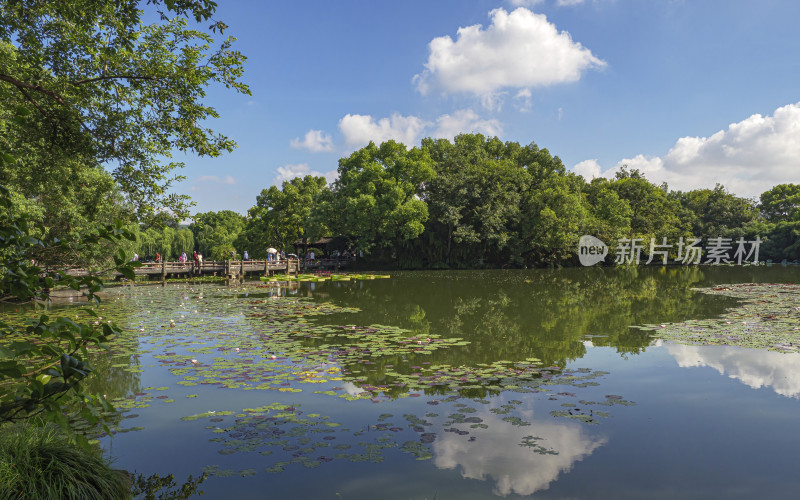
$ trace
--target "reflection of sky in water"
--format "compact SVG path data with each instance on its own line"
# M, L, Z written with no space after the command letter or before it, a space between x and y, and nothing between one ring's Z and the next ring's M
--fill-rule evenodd
M570 471L574 463L588 456L597 448L607 443L605 438L590 435L585 426L573 422L533 421L530 426L512 426L488 411L477 413L489 428L469 430L476 441L470 441L454 433L440 432L433 446L435 465L441 469L451 469L459 467L464 478L484 480L489 479L495 482L493 493L504 496L514 493L520 495L529 495L548 488L551 482L555 481L561 473ZM530 447L519 445L525 441L526 435L540 438L535 443L558 454L539 453Z
M256 477L210 477L202 487L208 498L328 498L341 491L342 498L490 498L494 495L594 499L601 490L606 498L791 498L798 485L793 463L800 445L795 428L800 386L800 356L737 348L674 345L642 335L625 336L630 316L616 317L620 307L591 319L554 306L544 312L564 323L552 336L539 333L540 318L525 314L534 304L520 300L531 288L508 289L510 304L463 315L454 331L476 331L470 347L437 351L426 360L471 364L482 356L489 360L537 355L549 360L582 357L577 367L611 372L597 381L601 386L573 387L545 386L541 393L486 395L484 401L428 395L376 402L352 401L315 393L339 385L338 396L360 394L363 383L346 380L314 385L300 384L303 392L253 391L201 384L186 387L171 369L187 367L190 359L198 359L202 368L218 358L245 363L256 351L232 352L253 334L268 333L273 326L243 316L274 295L309 296L311 285L294 283L292 288L268 287L231 296L236 290L214 286L123 290L120 320L136 331L146 329L131 348L148 350L134 360L145 371L128 374L150 406L131 410L141 416L123 423L145 429L106 439L120 468L142 472L171 472L181 479L213 464L238 476L241 470L255 468ZM312 460L327 456L316 469L292 462L279 475L266 471L280 461L291 461L299 450L265 444L249 451L242 442L231 455L234 434L251 428L217 432L236 423L244 409L274 402L292 405L303 418L319 413L305 435L292 436L288 446L330 445L305 454ZM332 302L360 308L364 312L309 319L310 324L397 324L420 309L401 307L403 298L386 292L399 288L418 296L423 285L392 280L349 284L350 289L366 290L348 303L335 294L336 287L317 283L314 297L330 291ZM430 286L421 300L425 322L454 323L452 301L441 300L439 312L427 303L449 291ZM606 410L611 414L593 426L550 416L549 410L566 411L573 402L583 410ZM474 290L485 306L493 295L485 281L460 279L449 293ZM581 400L606 402L607 394L619 394L637 403L632 408L585 406ZM309 365L275 361L290 372L326 369L325 359L315 358ZM181 417L226 409L236 413L213 423L210 417L191 423ZM422 445L434 456L420 461L403 446L408 443ZM480 418L486 429L472 427L473 420L446 424L454 412L462 412L465 419ZM375 447L379 460L356 461L335 454L364 455ZM520 400L505 414L492 413L511 396ZM730 381L711 370L685 370L680 367L709 367L744 384ZM343 424L318 434L325 421ZM664 305L653 298L652 314L659 313ZM509 418L521 417L531 425L514 425ZM156 357L172 351L172 365ZM423 425L408 419L406 415L429 421ZM498 327L518 324L526 327L513 330ZM333 448L338 444L352 445L346 451ZM298 441L307 435L313 439L308 445ZM775 391L750 391L767 385ZM586 318L586 324L563 320ZM561 391L575 392L575 396L560 396ZM647 320L666 321L658 314ZM202 290L204 301L193 298ZM515 333L507 339L498 332ZM429 405L432 396L442 402ZM111 365L128 361L114 358ZM672 312L683 317L684 308ZM227 443L209 440L224 437ZM476 411L464 412L464 404Z
M351 396L355 396L363 392L362 388L351 382L344 382L339 385L344 389L344 391Z
M752 388L770 387L777 393L784 396L796 398L800 397L800 354L791 354L726 346L702 346L669 344L666 349L675 359L680 367L711 367L721 374L740 381Z

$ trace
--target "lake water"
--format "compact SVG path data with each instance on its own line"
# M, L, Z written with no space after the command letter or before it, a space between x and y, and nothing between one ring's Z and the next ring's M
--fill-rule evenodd
M177 480L206 471L210 475L200 487L206 498L400 499L573 498L654 499L797 498L800 482L797 466L800 453L800 354L725 345L696 345L666 341L652 336L674 323L706 319L718 322L742 299L696 292L692 288L741 283L800 283L799 267L720 267L429 272L394 272L389 279L242 286L198 285L141 286L114 291L103 303L101 315L133 332L96 361L101 373L92 387L114 399L125 415L118 434L100 439L120 468L143 473L175 474ZM650 323L656 330L632 328Z

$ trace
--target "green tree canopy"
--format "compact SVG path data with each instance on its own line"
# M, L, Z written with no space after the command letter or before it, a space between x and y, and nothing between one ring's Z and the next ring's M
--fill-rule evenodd
M657 186L647 180L641 172L635 169L630 171L624 166L616 175L614 180L596 179L592 181L592 189L610 189L615 191L620 200L626 200L630 210L630 231L628 237L644 238L646 242L655 237L660 242L662 238L675 239L681 236L690 236L690 228L688 222L681 219L682 208L678 200L668 197L668 188L666 184Z
M700 237L717 237L726 233L730 229L737 228L759 219L759 212L753 201L728 193L724 187L718 184L714 189L698 189L687 192L671 192L670 197L678 200L687 212L680 217L691 224L693 235Z
M589 210L582 193L583 182L581 178L572 174L568 175L553 174L544 179L537 187L531 191L526 200L522 229L523 240L528 253L528 262L556 262L567 261L574 255L579 239L585 232Z
M56 421L68 428L70 416L64 403L71 401L81 403L76 406L82 417L93 423L98 423L97 405L107 411L111 409L104 397L88 395L81 388L81 383L93 369L87 358L87 346L106 342L119 331L111 322L100 322L94 310L85 309L83 317L76 322L71 315L53 318L46 314L24 327L6 322L6 318L0 318L0 424L40 416L43 420ZM103 289L102 281L91 275L80 278L73 278L61 272L41 268L29 259L29 247L47 248L54 246L65 247L66 252L81 252L103 240L135 239L134 235L119 224L97 228L82 240L45 241L34 235L42 233L16 211L8 190L0 184L0 241L4 244L0 248L0 302L10 301L49 300L49 290L59 284L79 291L83 286L89 299L100 302L95 294ZM133 269L136 263L127 262L124 252L120 251L114 256L114 268L131 280L134 276Z
M102 0L57 0L42 2L11 0L0 3L0 102L3 110L25 110L13 116L2 115L0 151L22 158L25 176L13 176L4 168L0 181L19 189L25 197L40 196L50 177L65 178L79 170L108 168L126 201L142 217L154 217L165 209L186 217L187 197L167 193L167 189L176 178L170 172L182 164L162 161L176 151L193 152L202 156L216 156L235 147L235 142L205 126L207 119L219 116L215 109L202 102L209 87L218 84L249 94L248 88L240 81L244 56L232 49L233 37L216 43L211 33L226 27L217 21L207 30L191 27L183 15L192 15L197 22L209 20L216 4L208 0L165 0L160 22L147 24L139 0L109 2ZM160 10L160 0L147 1ZM168 20L168 13L179 16Z
M274 185L261 191L256 200L256 205L249 210L247 226L237 243L241 247L249 247L250 256L266 258L266 250L270 247L291 251L292 245L297 239L304 240L324 236L327 231L326 225L317 223L311 218L312 211L319 200L322 193L328 190L325 178L308 175L302 178L298 177L283 182L280 189Z
M242 232L236 246L249 247L252 255L259 255L266 247L326 235L350 242L370 263L411 268L568 265L577 263L576 247L582 234L594 235L613 247L620 238L635 238L645 260L650 252L650 242L661 246L665 237L676 258L679 237L762 239L760 259L798 259L797 225L800 220L800 201L794 199L800 187L790 184L778 186L763 194L761 205L727 192L723 186L671 193L665 183L659 186L649 181L642 172L625 167L612 179L598 178L589 182L565 169L560 159L534 143L525 146L478 134L459 134L454 140L425 138L419 148L408 149L392 140L377 146L373 143L339 160L339 179L327 190L321 178L297 178L263 190L251 212L246 231ZM775 222L764 221L759 209Z
M761 194L760 199L760 209L763 216L767 221L772 222L800 221L800 184L780 184Z
M615 241L620 238L628 236L631 232L631 222L632 212L630 204L627 200L620 198L619 194L605 181L594 181L584 187L585 199L590 208L590 213L586 223L586 233L594 235L604 241Z
M194 237L193 242L197 250L207 259L229 259L232 251L236 251L239 256L246 249L235 249L234 242L245 227L246 221L245 217L235 212L228 210L217 212L208 212L195 215L194 222L188 227ZM184 251L191 253L192 247L186 248L175 248L173 252L176 256Z
M431 261L451 266L472 266L488 260L493 260L500 253L512 246L517 235L523 192L530 183L529 174L517 161L521 149L517 143L504 143L495 137L487 138L480 134L460 134L451 142L445 139L423 139L423 148L430 153L435 165L436 177L426 184L424 198L430 209L431 217L427 227L429 241L439 241L440 245L432 245Z
M426 150L417 148L408 149L402 144L388 140L377 147L373 142L339 161L339 177L334 183L330 195L321 197L317 209L322 216L316 215L316 219L328 220L332 231L352 238L358 251L369 252L376 246L385 247L396 247L403 241L415 238L421 234L428 216L427 204L420 198L424 184L434 178L433 162Z

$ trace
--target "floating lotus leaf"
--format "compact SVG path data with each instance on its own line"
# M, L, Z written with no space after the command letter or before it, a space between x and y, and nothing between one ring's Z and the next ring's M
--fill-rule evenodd
M397 448L423 461L433 457L430 445L442 431L469 441L491 425L523 426L531 425L517 414L521 399L502 400L510 394L531 401L522 394L582 388L593 384L607 372L546 366L533 357L520 361L499 360L491 363L450 365L437 360L437 354L450 350L465 351L473 345L463 338L422 335L391 325L319 324L315 321L324 316L343 317L358 310L298 297L272 298L260 288L250 286L213 290L207 286L151 290L143 286L124 291L125 298L102 313L127 327L127 333L114 340L105 356L116 370L159 370L158 387L134 388L112 399L123 416L135 417L134 409L149 407L148 401L175 402L170 396L153 396L150 392L170 390L193 413L211 390L253 392L251 407L235 411L211 410L182 417L180 425L195 426L220 447L210 460L237 462L240 453L259 453L254 459L275 461L262 469L273 474L294 466L319 467L331 461L382 462L384 450ZM386 412L354 431L324 415L325 402L306 414L301 406L287 403L293 397L323 401L326 396L384 404L406 397L403 408L416 408L398 417ZM205 472L215 476L252 475L256 469L240 471L211 465ZM581 410L592 405L625 405L625 400L608 397L603 402L581 404ZM263 391L270 391L285 402L264 404ZM484 411L503 415L505 419L485 419ZM425 412L425 404L436 405L440 413ZM558 397L575 397L575 392L558 392ZM535 452L553 451L531 444ZM211 398L206 408L219 408ZM585 415L569 415L580 422ZM594 410L592 417L608 416ZM348 279L377 279L352 276ZM164 405L153 405L152 412Z
M653 336L678 343L708 345L728 345L751 348L765 349L786 353L800 352L800 289L800 285L786 284L731 284L708 288L695 289L699 292L712 295L723 295L739 299L740 303L716 319L694 320L677 323L640 325L638 328L650 331Z

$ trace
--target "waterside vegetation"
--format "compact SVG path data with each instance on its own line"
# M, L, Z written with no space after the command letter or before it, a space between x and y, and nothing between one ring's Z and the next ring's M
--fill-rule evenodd
M289 250L298 240L311 243L325 236L336 236L331 248L358 254L367 265L412 268L523 267L575 265L575 248L582 233L603 238L762 237L762 259L800 258L800 185L784 184L762 194L759 202L738 197L721 186L682 193L650 183L640 171L623 169L612 179L585 179L569 171L547 149L466 133L449 140L429 138L410 148L397 142L371 143L338 161L338 179L330 186L320 177L295 178L262 191L246 216L229 211L198 213L188 228L178 223L191 214L188 197L168 193L181 163L168 160L177 151L213 157L235 148L234 141L205 127L218 112L202 101L209 86L221 85L249 95L241 80L244 57L222 33L227 26L212 18L215 3L207 0L148 1L149 16L139 9L145 2L85 0L77 10L69 0L33 3L13 0L0 4L0 176L0 302L47 302L54 287L83 290L95 306L66 314L45 312L23 323L0 320L0 496L124 498L135 493L86 437L111 431L123 411L147 406L144 396L170 405L174 399L129 391L107 398L90 376L102 367L101 348L130 376L144 370L133 361L140 340L136 330L123 331L98 308L103 282L94 275L74 279L62 271L70 267L89 267L96 273L114 270L134 280L132 253L168 259L196 250L213 260L248 250L252 258L264 258L269 246ZM456 321L447 335L419 334L394 325L310 324L305 317L353 313L356 309L299 299L276 301L246 296L245 324L254 329L232 333L224 315L208 320L215 327L198 333L203 317L198 311L176 322L148 314L137 332L152 334L153 342L181 341L196 359L163 346L162 362L184 387L207 383L230 389L246 387L283 394L301 392L297 385L340 382L359 389L353 395L338 385L318 392L324 396L385 402L398 398L440 394L433 404L493 396L507 389L530 395L556 383L583 388L605 373L564 369L585 347L576 337L555 349L537 345L513 320L512 300L501 295L483 303L464 299L453 310L464 319L486 308L485 334L468 341L459 336ZM286 412L273 427L298 424L294 404L242 409L245 420L229 422L229 432L260 425L266 411ZM627 317L615 331L623 352L638 352L650 341L648 332L629 333ZM170 314L188 301L222 311L223 301L172 293ZM402 451L428 460L431 433L423 430ZM464 423L487 428L471 408L447 417L446 427ZM525 341L507 352L482 350L502 334ZM383 275L299 276L296 281L373 280ZM798 349L785 328L765 346L785 351ZM174 485L153 475L135 483L145 490ZM596 417L560 409L556 416L594 423ZM619 396L606 395L600 406L628 403ZM177 496L193 493L202 478L188 482ZM233 416L221 412L187 416L194 419ZM424 326L424 310L404 315ZM640 284L642 297L656 288L654 282ZM513 415L501 420L515 426L528 425ZM318 428L338 427L315 417ZM268 378L256 384L253 367ZM192 346L205 336L214 346ZM211 347L224 351L215 359Z
M231 225L230 235L244 223L232 243L235 248L249 248L253 257L264 257L267 246L287 246L298 240L312 242L324 236L336 235L328 250L357 252L368 265L402 268L449 268L520 267L575 265L579 237L587 233L612 245L620 238L642 238L646 255L650 239L673 241L683 238L761 238L760 261L800 259L800 185L784 183L762 194L759 201L738 197L719 185L711 189L672 192L666 184L654 185L639 171L622 168L613 179L598 178L590 181L567 170L558 157L532 143L526 146L476 134L460 134L453 139L425 139L420 146L409 148L393 141L366 146L339 161L338 179L326 187L323 177L296 178L262 191L247 217Z
M232 47L234 38L218 38L228 26L212 18L216 3L203 0L142 2L135 0L110 3L101 0L32 2L11 0L0 5L0 161L0 302L48 301L50 291L57 286L83 290L96 305L104 283L93 274L76 280L63 271L70 267L90 267L97 273L114 270L132 280L134 263L129 262L140 223L159 227L188 215L189 197L167 193L171 183L182 178L171 173L183 164L169 160L177 150L212 157L236 147L232 140L206 127L205 120L219 115L204 100L208 86L219 84L249 95L249 89L240 81L244 57ZM115 413L103 394L88 393L83 384L95 368L88 358L88 346L101 348L120 331L89 307L74 315L42 315L21 325L0 320L0 424L4 438L3 457L12 457L1 475L3 498L130 498L130 482L123 486L107 477L108 465L101 457L93 462L86 457L100 455L74 425L77 420L108 429L107 415ZM21 421L40 427L56 423L62 434L13 427ZM49 464L34 462L40 448L57 447ZM157 478L143 484L153 490L170 484ZM20 452L33 463L13 458ZM95 476L94 481L80 479L88 475Z

